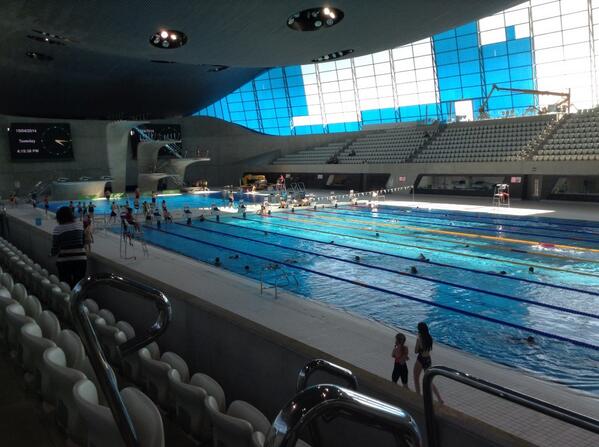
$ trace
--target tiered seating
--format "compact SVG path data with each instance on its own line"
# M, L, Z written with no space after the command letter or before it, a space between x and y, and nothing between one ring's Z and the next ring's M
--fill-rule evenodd
M42 397L45 411L53 413L57 424L70 440L80 445L100 445L120 446L124 445L116 424L102 394L98 392L99 384L78 334L64 327L71 324L68 308L70 304L70 289L6 240L0 238L0 349L8 350L11 356L25 372L25 380L29 387ZM232 401L227 408L224 390L215 380L202 373L191 374L185 360L173 352L161 353L158 344L153 343L120 360L115 347L136 336L133 327L125 321L118 321L109 310L100 308L95 301L88 299L84 303L100 342L112 365L127 381L135 383L139 388L127 387L121 393L142 446L163 447L165 442L162 414L173 414L184 430L196 441L217 443L226 447L262 446L271 424L264 414L246 401ZM38 293L42 301L28 293L29 289ZM300 440L296 445L308 446ZM64 317L60 322L57 313ZM42 310L42 303L48 308Z
M400 163L404 162L418 149L423 145L434 131L430 126L414 126L412 127L398 127L387 130L369 134L363 137L356 139L339 157L339 163L348 164L357 164L368 163L372 164L389 163Z
M321 146L300 151L296 153L286 155L275 160L272 164L325 164L336 154L343 149L343 147L349 143L349 141L338 142L330 143L325 146Z
M549 137L541 149L533 156L533 160L558 161L591 160L599 160L599 109L594 109L575 114L567 115L562 123L551 137Z
M515 161L521 159L521 154L528 144L538 136L555 117L551 115L535 117L497 120L469 123L457 123L448 125L430 144L418 153L415 162L424 163L469 162L488 162Z

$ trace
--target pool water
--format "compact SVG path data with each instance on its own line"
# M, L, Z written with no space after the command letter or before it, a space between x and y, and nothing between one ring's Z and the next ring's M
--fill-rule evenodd
M271 282L284 271L298 280L287 287L299 295L382 323L400 330L414 332L418 321L427 321L435 340L482 357L582 390L599 394L599 223L530 217L496 216L382 206L375 212L363 207L288 210L263 217L249 212L245 219L238 215L221 216L218 223L213 218L190 225L178 222L160 227L144 226L145 241L211 264L218 256L224 269L259 280L262 275ZM526 342L528 336L534 337L534 344ZM429 260L419 260L420 253Z
M159 205L164 200L170 210L181 209L185 206L192 208L208 208L215 204L220 207L228 206L228 195L224 195L220 192L207 192L196 194L185 194L159 195L156 200ZM234 207L238 206L241 200L246 204L263 202L265 198L265 194L257 193L240 193L236 192L234 195ZM113 199L109 200L99 199L91 201L95 206L95 215L110 214ZM70 201L53 201L49 202L49 210L54 212L62 206L68 206ZM124 206L127 202L132 208L134 204L134 195L113 200L120 206ZM139 200L140 208L144 201L151 203L151 196L141 196ZM83 205L89 204L90 200L86 201L73 200L73 204L76 208L79 202ZM42 209L44 204L40 202L37 206Z

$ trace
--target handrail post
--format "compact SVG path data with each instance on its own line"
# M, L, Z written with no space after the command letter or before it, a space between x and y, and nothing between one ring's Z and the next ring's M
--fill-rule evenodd
M299 371L296 388L296 392L300 392L306 389L308 380L313 373L319 370L325 371L346 381L353 391L358 389L358 380L351 370L347 369L329 361L322 359L312 359Z
M80 335L91 364L99 381L100 387L105 397L121 434L127 446L136 447L140 444L135 430L119 391L116 376L105 356L83 303L91 290L101 285L106 285L124 291L138 294L147 299L153 300L158 310L158 316L155 322L146 333L131 339L117 347L119 354L124 355L135 351L152 342L164 332L170 321L172 313L170 304L168 299L161 291L135 281L112 274L102 274L95 276L89 276L80 281L71 292L70 312L72 321L75 328Z
M409 414L402 409L349 389L329 384L322 384L313 386L302 391L291 399L278 414L266 437L264 447L291 447L295 445L302 429L313 420L324 414L329 414L333 410L344 415L351 414L366 424L392 432L399 447L418 447L422 445L419 431L415 421Z
M441 366L426 369L423 379L423 393L426 427L429 447L438 447L439 443L433 404L432 389L432 384L434 377L441 376L458 382L462 384L522 406L594 433L599 434L599 421L587 416L552 404L525 394L475 377L457 370Z

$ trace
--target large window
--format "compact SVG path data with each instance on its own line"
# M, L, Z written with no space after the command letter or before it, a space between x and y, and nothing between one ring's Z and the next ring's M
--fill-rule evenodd
M505 89L538 90L560 92L570 91L573 110L595 107L599 102L599 91L596 60L599 54L599 0L530 0L505 11L413 43L382 52L331 62L272 69L196 114L221 118L267 134L286 135L354 131L366 125L413 121L447 121L520 116L549 110L562 99L558 96L534 94Z

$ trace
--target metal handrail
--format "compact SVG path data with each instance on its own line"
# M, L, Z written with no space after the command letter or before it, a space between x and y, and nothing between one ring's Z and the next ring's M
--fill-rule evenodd
M352 390L358 390L358 381L355 375L348 369L326 360L322 359L312 359L300 370L297 381L296 391L301 392L306 388L309 377L318 370L325 371L331 374L347 381Z
M439 447L439 442L433 404L432 384L434 377L441 376L474 388L478 390L509 401L586 430L599 434L599 421L581 414L563 408L533 397L472 376L454 369L441 366L426 369L423 379L423 393L426 427L429 447Z
M131 447L137 447L139 443L135 429L122 399L115 374L105 356L102 349L83 303L91 290L103 285L112 287L123 291L137 294L147 299L154 301L158 311L158 316L155 322L146 333L135 337L118 346L117 349L121 356L134 352L152 342L165 331L171 319L172 312L170 302L163 292L159 290L138 282L112 274L101 274L94 276L89 276L80 281L71 292L70 312L73 325L81 337L92 366L99 381L99 384L125 443Z
M279 412L266 437L264 447L289 447L294 446L302 429L317 417L333 410L354 416L365 424L390 431L394 434L398 446L406 447L419 447L423 444L415 420L406 412L400 408L378 400L349 389L329 384L322 384L313 386L302 391L286 404L284 408Z

